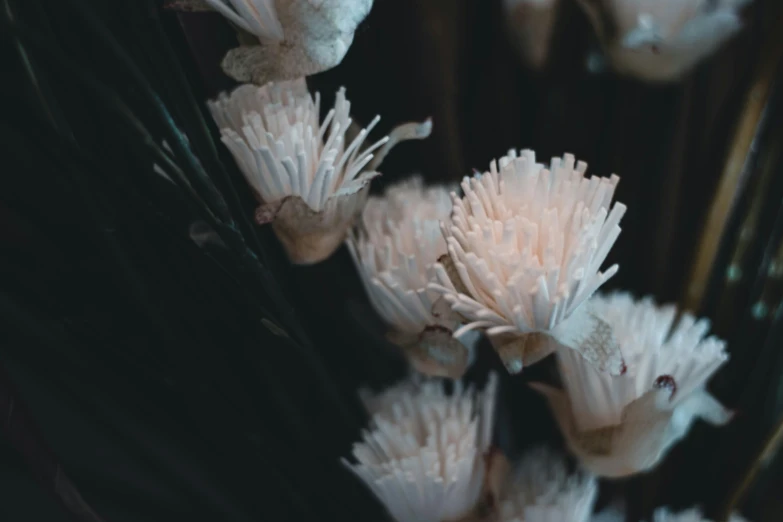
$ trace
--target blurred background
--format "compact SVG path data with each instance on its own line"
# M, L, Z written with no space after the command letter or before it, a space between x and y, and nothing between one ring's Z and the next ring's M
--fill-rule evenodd
M223 54L238 43L235 31L218 14L169 11L154 1L2 0L2 157L0 197L0 327L0 520L164 520L184 516L215 520L384 520L378 504L340 465L365 420L355 395L359 386L381 387L405 375L405 364L382 337L380 320L371 313L345 247L324 263L309 267L290 267L270 231L250 225L253 201L205 110L204 101L235 85L219 68ZM588 162L591 173L622 176L616 198L628 206L622 234L609 259L622 267L608 286L675 302L712 319L714 332L728 340L731 360L712 382L711 390L740 415L720 431L699 424L653 473L602 486L602 505L625 497L629 520L647 519L655 506L702 507L716 520L731 505L756 522L783 520L783 459L777 450L783 435L783 139L781 3L776 0L756 0L742 10L743 29L679 81L653 84L613 71L586 15L574 0L561 0L551 15L551 38L546 60L535 68L518 48L517 24L499 0L376 0L342 64L307 80L329 105L338 86L346 86L354 118L363 125L380 113L379 135L404 121L434 118L431 138L401 145L389 157L373 190L418 172L429 182L457 181L513 148L533 148L541 160L568 152ZM526 383L552 371L552 364L540 364L511 379L490 349L485 349L467 378L481 381L491 367L502 373L499 444L512 454L544 440L558 444L558 433L542 400L528 390ZM194 224L212 223L207 207L227 225L223 245L199 248L190 240ZM191 182L192 194L155 174L164 140L173 148L174 162Z

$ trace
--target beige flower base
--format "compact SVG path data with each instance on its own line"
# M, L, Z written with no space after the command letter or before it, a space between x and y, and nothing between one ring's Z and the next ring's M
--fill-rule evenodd
M589 303L581 307L568 319L554 328L551 332L509 333L489 337L492 344L510 374L518 374L524 367L534 364L553 353L560 345L574 350L600 371L606 371L613 375L622 375L626 370L621 351L613 335L611 326L590 311Z
M307 205L300 196L289 196L276 202L261 205L256 212L256 223L261 224L271 223L274 231L284 248L291 262L300 265L310 265L323 261L328 258L338 249L345 239L349 228L357 215L361 210L369 194L369 183L356 193L333 196L327 203L326 208L322 211L315 211Z
M514 374L520 373L524 367L534 364L555 351L556 345L550 337L543 333L534 332L526 334L506 334L489 337L492 345L509 373Z
M531 383L531 387L542 394L547 399L570 449L575 454L586 469L602 477L619 478L649 470L656 466L671 447L686 435L693 421L698 418L716 426L726 424L734 415L702 388L675 402L676 386L671 376L660 376L651 390L624 408L621 424L581 432L577 429L568 396L561 390L539 383Z
M469 349L455 338L451 330L442 326L433 325L426 328L419 334L393 331L387 334L387 339L391 342L402 348L414 369L418 372L428 376L455 379L461 378L467 370L469 361Z

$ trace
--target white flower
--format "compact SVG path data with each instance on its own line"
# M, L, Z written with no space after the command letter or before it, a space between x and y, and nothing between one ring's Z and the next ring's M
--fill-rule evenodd
M272 221L274 229L293 263L306 264L318 262L330 256L344 239L348 228L365 203L371 179L379 174L375 168L394 142L395 136L383 138L367 148L362 147L366 137L379 120L378 116L351 140L347 137L351 125L350 106L343 89L338 90L334 106L321 123L319 115L320 98L317 93L314 98L307 92L304 78L293 82L270 83L262 88L244 84L229 95L223 94L208 105L221 131L222 140L231 151L240 169L262 203L256 215L259 224ZM384 145L372 162L375 150Z
M711 521L703 517L701 511L696 508L694 508L675 514L671 513L667 508L658 508L653 515L653 522L711 522ZM728 522L747 522L742 517L737 514L732 514Z
M547 397L570 448L580 459L584 467L601 476L614 477L625 476L650 469L656 465L674 443L686 435L693 421L698 417L716 425L725 424L732 415L705 390L706 381L727 359L724 342L714 337L706 337L710 323L704 319L697 321L692 315L684 313L675 325L676 308L672 306L658 307L648 298L637 301L624 292L593 298L593 309L610 324L619 343L627 364L627 373L615 377L598 371L570 350L558 349L558 361L565 392L540 384L532 385Z
M596 478L580 471L570 476L567 470L564 461L550 451L540 447L524 458L505 490L499 504L499 522L589 522L598 489Z
M353 454L358 463L354 465L344 461L370 488L385 506L393 518L399 522L439 522L457 519L469 513L480 500L485 478L485 457L491 445L497 377L491 374L485 389L478 393L471 389L465 390L461 382L456 380L452 395L446 394L440 381L429 380L410 386L394 387L391 400L381 399L374 404L381 407L372 417L371 430L363 434L363 442L354 445Z
M545 64L548 58L554 26L558 11L559 0L504 0L503 4L505 13L505 18L513 40L524 61L533 68L540 68Z
M261 45L243 45L228 52L222 63L223 70L230 76L239 81L263 84L269 81L289 80L322 72L339 64L352 44L356 29L368 14L372 6L373 0L205 0L215 9L238 26L259 39Z
M649 81L670 81L677 80L701 60L715 51L738 31L742 25L737 10L750 0L718 0L711 2L698 0L578 0L591 21L615 69L621 72ZM608 28L606 20L610 21L612 28Z
M390 340L403 347L417 370L430 375L460 378L468 366L478 334L470 331L457 342L451 335L456 325L448 313L438 315L438 310L433 311L438 295L426 286L435 279L433 264L446 253L446 244L440 229L440 221L448 219L452 205L449 193L458 188L443 186L425 187L419 176L388 187L383 197L370 197L362 214L362 230L348 239L348 245L360 274L372 305L391 328Z
M451 224L443 226L450 258L435 266L438 283L429 286L441 294L469 323L454 333L458 336L471 329L485 329L510 372L516 373L552 352L554 344L547 341L549 335L614 373L622 373L622 360L605 324L582 305L619 268L615 265L602 274L599 269L620 233L619 222L625 210L622 204L615 204L610 212L610 203L619 178L584 177L587 165L568 154L561 158L553 158L549 170L535 161L534 151L524 150L518 158L513 151L498 163L492 162L490 172L462 180L464 198L455 196Z
M431 312L437 294L425 288L433 278L433 265L446 251L446 244L440 229L440 221L449 217L452 205L449 193L457 187L438 186L425 188L421 177L416 177L388 187L383 197L370 197L363 211L361 222L363 232L349 239L349 244L373 305L386 322L401 331L417 334L425 327L438 322Z

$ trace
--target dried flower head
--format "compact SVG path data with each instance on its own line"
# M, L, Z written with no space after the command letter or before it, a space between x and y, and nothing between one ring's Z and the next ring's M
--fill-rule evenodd
M269 81L289 80L321 72L339 64L351 46L356 29L368 14L372 6L372 0L205 0L215 9L244 31L258 38L261 45L244 45L230 51L223 60L222 67L227 74L238 81L263 84Z
M352 464L344 461L381 501L397 522L440 522L459 519L471 511L480 500L485 479L485 457L491 445L494 405L497 382L495 374L490 376L485 389L477 394L472 388L464 389L460 381L455 382L453 393L447 395L440 381L430 380L394 388L390 400L381 399L373 403L381 407L373 414L370 430L363 434L363 441L354 445L353 454L358 463Z
M701 60L711 54L743 27L737 10L750 0L718 0L714 2L695 0L577 0L590 19L612 64L617 71L649 81L672 81L680 78Z
M453 195L454 205L450 224L444 224L449 257L435 266L438 282L429 287L443 295L454 311L469 322L454 333L458 336L471 329L485 329L509 371L515 373L553 352L555 345L547 340L552 335L558 342L575 349L601 367L615 373L622 373L623 363L608 327L583 304L619 268L615 265L602 274L599 269L620 233L619 222L625 210L622 204L609 205L619 178L584 177L587 165L568 154L561 158L553 158L549 169L536 162L534 151L524 150L519 157L513 151L497 163L493 161L489 172L462 180L463 198Z
M625 357L628 370L624 375L615 377L599 371L568 350L557 350L565 392L540 384L532 385L547 397L571 450L577 455L585 467L600 476L619 477L647 470L656 465L672 445L685 436L695 418L701 418L715 425L725 424L732 415L705 390L706 381L727 359L724 342L714 337L706 337L710 323L686 313L675 323L676 309L673 305L659 307L650 299L635 300L625 292L593 297L594 310L611 325Z
M434 307L439 296L426 286L435 279L433 264L446 253L446 244L440 229L440 221L448 219L452 205L449 193L458 188L442 186L425 187L419 176L388 187L383 197L370 197L362 214L361 229L349 238L348 245L360 274L372 305L390 327L389 339L403 348L416 369L428 375L458 378L467 370L478 334L470 331L458 340L452 337L456 325L447 307L444 314Z
M563 459L544 448L538 448L526 456L514 472L500 500L498 521L503 522L589 522L598 489L596 478L584 472L569 474Z
M704 517L699 509L694 508L675 514L671 513L667 508L658 508L653 515L653 522L712 522ZM747 522L742 517L737 514L732 514L727 522Z
M221 131L222 140L231 151L240 169L262 204L255 215L259 223L270 222L292 261L298 264L309 264L321 261L331 255L344 239L348 228L365 203L371 179L379 174L375 169L392 144L399 139L400 129L365 148L362 143L379 120L379 116L350 140L348 133L351 126L350 105L342 88L337 92L335 104L321 123L319 118L320 98L317 93L314 98L307 92L304 78L293 82L270 83L262 88L244 84L229 95L223 94L208 105ZM407 126L402 126L404 137L423 137L429 134L429 124L414 127L420 134L411 133Z

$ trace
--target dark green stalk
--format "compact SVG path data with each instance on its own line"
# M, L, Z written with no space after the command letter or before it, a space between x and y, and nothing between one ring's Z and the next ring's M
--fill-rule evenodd
M189 194L193 199L199 203L201 218L208 222L219 234L227 232L225 225L217 220L215 216L211 213L208 206L190 184L180 168L168 156L165 150L158 144L132 112L118 96L99 82L89 73L53 46L47 46L41 39L19 24L15 22L4 28L5 34L13 35L24 40L30 45L41 52L50 54L50 63L66 70L106 102L107 106L113 108L132 129L152 155L154 160L174 174L173 179L177 182L177 186ZM72 133L68 131L60 137L72 140ZM56 128L68 124L52 122ZM235 237L235 230L230 230L231 237ZM273 316L267 310L266 316ZM75 143L71 142L72 146L76 147Z
M143 73L116 40L111 33L101 22L91 10L85 8L82 2L71 0L66 1L79 13L88 25L112 51L122 64L132 76L144 95L153 105L167 136L167 140L178 158L184 161L188 168L194 175L194 180L205 192L206 198L215 214L230 227L234 226L230 212L222 196L217 190L206 171L192 152L185 136L176 125L172 116L163 102L155 91L150 86Z
M152 102L162 122L177 156L184 158L188 165L197 175L197 179L210 194L208 200L217 205L218 215L224 222L225 227L215 231L222 234L223 240L238 252L246 268L263 282L265 289L273 295L279 296L275 282L262 267L257 257L246 244L244 239L237 229L226 204L198 160L191 152L184 136L176 126L172 117L165 105L149 84L144 75L124 50L90 10L85 9L80 0L66 0L81 14L92 30L96 32L133 76L144 95ZM301 350L302 360L316 375L337 409L347 419L355 418L345 406L338 391L330 381L329 377L324 371L320 358L316 355L304 329L300 328L289 305L282 298L278 301L283 304L281 311L289 326L304 345Z

